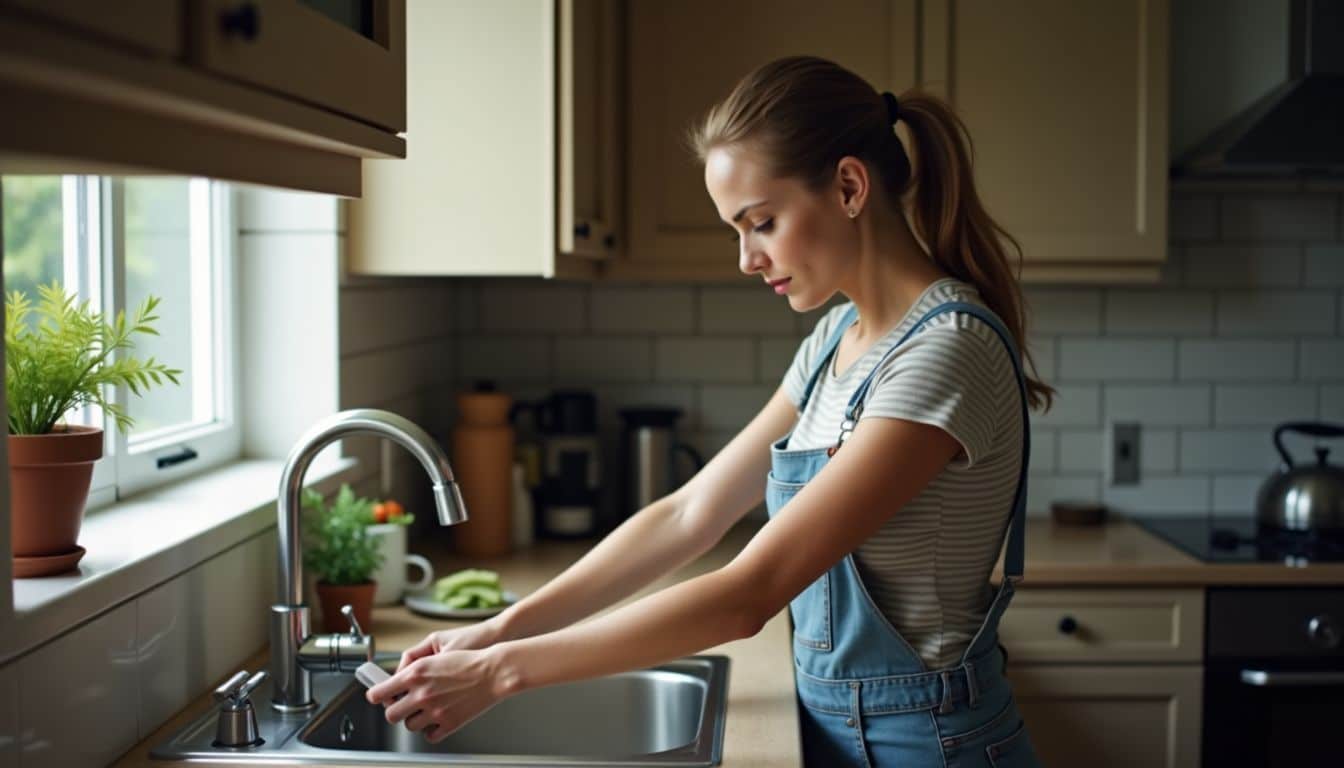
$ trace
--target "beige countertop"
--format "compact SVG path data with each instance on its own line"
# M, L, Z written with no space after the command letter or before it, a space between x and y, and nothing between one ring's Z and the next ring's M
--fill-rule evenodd
M1314 563L1299 568L1277 563L1206 563L1180 550L1128 520L1116 518L1100 526L1063 526L1054 524L1049 518L1033 517L1027 523L1025 576L1020 588L1063 587L1261 586L1344 585L1344 563ZM1001 561L992 575L995 582L1002 579Z
M794 767L802 764L792 674L791 645L787 611L781 611L755 636L702 651L730 657L727 715L722 766ZM536 547L501 558L468 560L445 550L437 552L420 547L414 548L429 557L440 575L465 567L484 567L499 572L503 586L519 594L529 594L588 551L594 543L590 541L545 542ZM372 631L379 651L401 650L421 640L431 630L462 623L420 616L400 606L375 609ZM186 762L152 761L147 758L148 751L212 706L207 695L195 701L113 764L113 768L187 766ZM641 595L719 567L730 561L759 527L759 521L735 527L716 548L700 560L648 587ZM243 666L252 670L264 667L268 655L265 648Z
M1344 585L1344 564L1315 564L1301 568L1274 564L1205 564L1126 520L1117 519L1100 526L1057 526L1047 518L1033 517L1027 524L1027 567L1022 589L1053 587L1198 587L1218 585ZM727 655L731 660L723 766L797 766L800 758L787 611L779 613L757 636L708 649L705 653ZM505 586L520 594L530 593L584 554L593 541L551 542L501 558L468 560L446 549L425 551L441 575L463 567L483 567L498 571ZM380 651L399 650L421 640L428 631L455 623L418 616L399 606L375 609L373 631ZM757 522L739 525L708 556L638 593L643 594L728 563L761 524ZM115 763L114 767L186 765L147 760L147 751L211 706L208 695L198 699ZM244 665L247 669L259 669L267 662L264 648ZM994 580L1001 578L1001 568L995 567Z

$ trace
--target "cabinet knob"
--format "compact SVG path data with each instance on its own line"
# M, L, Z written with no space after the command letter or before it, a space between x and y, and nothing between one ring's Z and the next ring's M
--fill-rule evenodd
M585 239L589 238L591 234L591 229L589 223L583 222L575 226L574 231L575 236Z
M234 8L222 10L220 14L221 29L225 36L237 36L248 41L255 40L259 34L259 13L254 3L244 3Z
M1312 642L1319 647L1326 649L1333 649L1339 646L1340 640L1339 634L1330 616L1324 614L1313 617L1309 620L1307 628L1308 635Z
M1060 621L1058 627L1059 631L1063 634L1070 635L1075 633L1078 628L1078 622L1071 616L1065 615Z

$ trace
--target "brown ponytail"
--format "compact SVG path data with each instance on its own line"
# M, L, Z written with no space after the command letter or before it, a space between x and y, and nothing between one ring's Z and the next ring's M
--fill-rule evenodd
M865 80L834 63L817 57L799 56L775 60L748 74L723 101L713 107L690 131L689 142L702 163L714 147L748 145L776 177L797 178L818 191L832 180L839 159L853 155L873 168L891 203L900 207L938 268L976 287L983 301L1006 325L1023 356L1031 408L1049 410L1056 390L1037 378L1034 360L1026 345L1026 308L1020 288L1021 249L1017 241L989 216L979 199L972 178L972 148L967 128L944 101L913 89L899 95L899 119L907 128L913 148L913 165L889 120L886 102ZM1011 262L1005 241L1016 255Z

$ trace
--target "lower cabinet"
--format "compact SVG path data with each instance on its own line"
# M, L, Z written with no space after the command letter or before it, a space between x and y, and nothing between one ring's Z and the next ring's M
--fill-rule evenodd
M1202 667L1197 665L1143 666L1107 665L1011 665L1007 673L1033 744L1044 766L1086 766L1090 768L1130 768L1134 766L1184 768L1200 765Z
M1046 589L1022 588L1000 623L1001 641L1009 654L1007 672L1030 736L1043 765L1097 768L1140 766L1186 768L1200 763L1202 711L1204 600L1203 589L1131 589L1109 588Z

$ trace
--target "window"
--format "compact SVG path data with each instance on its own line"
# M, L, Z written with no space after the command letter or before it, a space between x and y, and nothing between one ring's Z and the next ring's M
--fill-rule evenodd
M5 291L21 290L35 297L36 286L56 280L110 317L123 310L132 315L150 294L160 299L155 326L160 336L135 335L135 356L151 357L183 372L177 387L168 381L137 397L124 388L105 396L123 405L135 423L124 435L94 407L67 416L74 423L101 425L105 431L105 458L96 465L89 503L91 508L236 457L241 443L234 407L237 393L233 312L235 277L231 193L225 185L208 180L167 177L138 178L6 176L0 184L4 239Z

